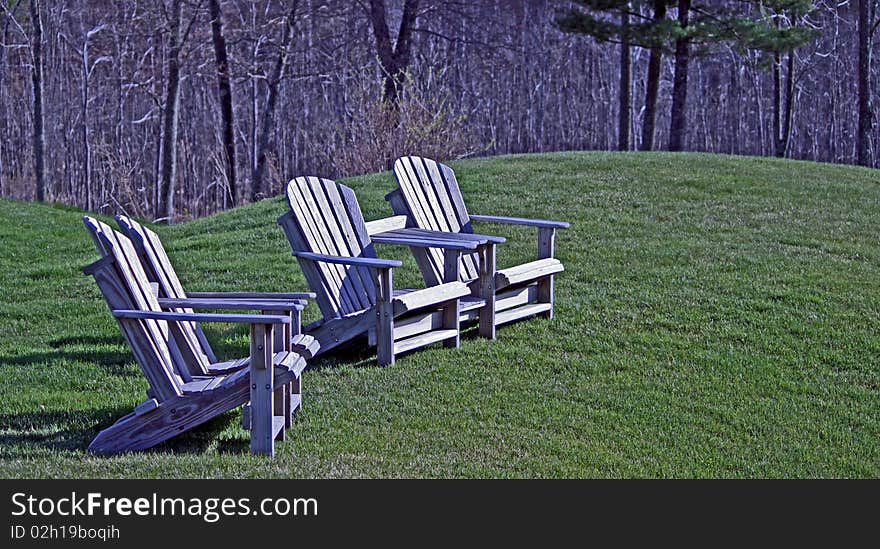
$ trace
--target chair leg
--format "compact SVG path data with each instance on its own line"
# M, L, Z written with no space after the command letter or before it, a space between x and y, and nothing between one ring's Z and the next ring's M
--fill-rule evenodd
M393 365L395 361L394 352L394 322L392 298L392 274L391 269L379 269L379 285L377 295L377 303L375 307L376 317L377 361L380 366Z
M537 284L537 303L550 303L550 309L542 315L551 320L554 316L554 276L551 275L539 280ZM555 249L555 240L556 228L540 228L538 232L538 258L542 259L554 257Z
M551 275L539 280L537 284L537 303L550 303L550 309L546 312L542 313L542 315L549 319L553 319L554 315L554 275Z
M443 329L454 329L456 333L455 337L444 340L443 345L448 348L460 348L460 311L459 300L455 299L446 303L442 309L442 317L441 324ZM460 269L459 262L460 252L456 250L444 249L444 274L443 279L444 283L457 282L460 280Z
M491 339L496 339L495 312L495 287L496 253L495 244L490 243L479 247L478 253L479 255L480 283L480 297L485 301L485 305L479 310L479 336Z
M274 372L273 361L273 326L269 324L251 324L250 358L251 439L250 445L252 453L274 456L274 403L273 376Z
M278 388L274 391L273 402L273 416L285 418L284 426L275 437L275 440L280 441L284 441L286 437L286 428L290 426L289 421L290 396L289 383L283 386Z

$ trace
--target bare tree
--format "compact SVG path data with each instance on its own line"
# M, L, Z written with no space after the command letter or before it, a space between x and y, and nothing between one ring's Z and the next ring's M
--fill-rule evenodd
M90 60L89 45L92 38L107 27L102 24L88 31L83 31L83 39L80 47L74 46L64 35L60 36L75 53L81 66L80 97L82 146L83 150L83 186L85 197L85 208L91 211L94 207L94 195L92 185L92 155L90 135L91 129L90 103L92 102L90 82L95 69L102 63L111 61L111 57L103 56Z
M235 127L231 78L226 41L223 32L223 20L219 0L209 0L208 4L211 21L212 41L216 66L217 85L220 109L222 130L221 134L225 160L227 190L230 201L234 205L237 200L236 152L234 128Z
M182 0L171 0L170 13L167 13L167 9L163 0L161 6L168 24L168 48L166 84L163 109L159 193L159 202L157 212L158 219L170 223L173 219L175 208L174 202L176 189L177 169L178 133L180 102L180 75L181 53L190 31L198 16L198 10L195 10L186 28L182 28L181 10Z
M856 139L857 163L863 165L870 165L869 150L870 135L873 124L871 102L871 56L872 35L876 31L878 24L873 21L874 0L858 0L858 127Z
M628 30L630 15L625 11L620 14L621 26L624 30L620 46L619 91L618 148L621 152L629 149L630 143L631 109L631 57L630 44L628 40Z
M675 62L670 123L669 143L668 147L670 151L682 151L684 144L684 137L686 126L687 103L688 72L690 57L690 39L688 35L689 17L691 6L691 0L678 0L678 23L683 32L675 41Z
M399 101L404 85L404 75L411 61L412 39L418 15L419 5L419 0L405 0L399 28L396 39L393 44L390 33L387 19L388 15L384 0L369 0L369 16L383 73L383 99L393 105Z
M36 191L36 201L44 202L46 196L45 173L45 150L44 115L43 101L44 97L43 83L44 79L43 66L43 36L40 5L39 0L30 0L30 14L32 25L31 48L32 95L33 131L33 148Z
M256 161L252 177L251 200L255 201L265 196L266 192L264 180L267 152L272 122L274 118L278 96L279 85L284 75L294 34L294 24L299 0L293 0L288 11L283 20L281 41L278 46L278 54L270 75L267 80L268 87L266 105L263 110L258 139L256 143Z
M658 44L650 49L650 53L647 70L644 115L640 150L649 151L653 149L657 107L657 101L659 90L662 56L663 52L662 45ZM654 22L660 24L666 17L666 0L654 0L653 13Z

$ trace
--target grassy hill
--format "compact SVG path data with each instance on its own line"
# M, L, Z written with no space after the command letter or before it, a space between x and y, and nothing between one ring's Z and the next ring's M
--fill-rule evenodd
M434 348L402 357L394 367L377 368L369 351L317 361L304 376L304 405L289 439L277 445L278 457L270 462L251 456L234 412L148 452L109 458L94 457L84 450L94 434L143 400L145 383L95 285L78 270L97 257L76 210L0 200L0 477L428 476L747 477L880 477L880 173L866 169L779 160L688 154L569 153L489 158L454 163L472 212L569 220L573 228L558 235L557 249L568 270L557 279L557 319L523 322L500 329L496 343L467 337L459 351ZM301 290L307 288L275 219L287 206L278 198L159 231L188 290ZM390 214L381 197L395 185L386 173L350 179L368 220ZM532 229L481 225L480 230L508 236L498 260L503 267L533 257L536 239ZM240 328L212 326L208 334L223 356L244 356L248 340ZM380 248L380 255L408 259L396 280L400 285L421 280L405 249Z

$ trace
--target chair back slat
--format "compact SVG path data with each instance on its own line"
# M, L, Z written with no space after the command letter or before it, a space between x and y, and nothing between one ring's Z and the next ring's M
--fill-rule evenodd
M128 239L105 224L86 215L84 222L103 258L84 270L95 278L111 310L128 309L147 311L162 311L150 287L149 282L131 243ZM187 374L176 367L182 359L172 343L168 322L148 319L140 320L118 319L119 324L137 361L157 398L164 399L182 394L181 385L189 380Z
M343 257L376 257L374 248L367 235L363 217L353 191L349 188L330 180L313 177L300 177L291 181L286 189L290 212L279 220L294 250ZM376 275L367 268L300 260L300 264L311 287L318 295L318 303L326 319L338 317L368 309L376 303Z
M449 167L430 159L414 156L406 156L395 161L393 169L408 216L413 226L429 230L458 233L473 233L471 223L454 173ZM461 278L466 281L473 280L479 276L478 259L475 253L462 255L460 262ZM444 257L442 251L437 249L431 249L426 255L431 264L430 274L435 283L439 283L442 279Z

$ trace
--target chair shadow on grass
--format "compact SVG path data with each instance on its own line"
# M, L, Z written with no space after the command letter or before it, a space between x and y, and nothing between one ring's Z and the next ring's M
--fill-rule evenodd
M51 452L69 452L86 451L89 443L99 432L133 410L121 405L85 410L30 412L11 414L0 414L0 459L14 459L32 455L35 448ZM218 453L243 454L249 452L249 441L245 439L225 439L218 441L218 436L232 424L238 422L238 413L228 412L156 446L139 453L154 454L205 454L216 442Z

